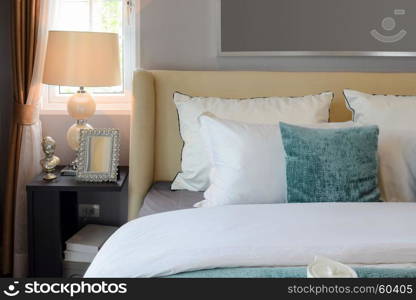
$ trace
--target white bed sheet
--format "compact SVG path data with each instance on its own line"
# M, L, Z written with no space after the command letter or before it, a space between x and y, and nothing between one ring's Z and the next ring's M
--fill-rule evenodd
M188 271L225 267L262 267L301 266L309 264L315 255L322 255L351 265L396 264L407 264L416 263L416 203L310 203L300 204L242 205L209 208L189 209L157 214L137 219L123 226L105 243L86 273L85 277L146 277L165 276Z
M192 208L197 203L203 200L204 198L203 192L196 192L184 190L171 191L171 182L155 182L152 186L148 192L144 200L141 208L139 213L139 217L147 216L152 214L165 212L177 210L182 209Z

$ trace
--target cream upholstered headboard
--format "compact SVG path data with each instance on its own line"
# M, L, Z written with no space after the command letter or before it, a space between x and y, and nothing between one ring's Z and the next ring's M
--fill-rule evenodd
M416 94L416 73L306 73L219 71L160 71L136 71L134 79L134 101L131 122L129 196L129 220L136 217L143 199L151 185L155 181L172 180L180 169L182 143L179 133L178 118L172 95L176 91L195 96L214 96L226 98L245 98L265 96L299 96L327 91L335 91L335 97L330 111L331 121L345 121L351 119L351 113L347 110L342 93L343 89L349 88L369 93L392 94Z

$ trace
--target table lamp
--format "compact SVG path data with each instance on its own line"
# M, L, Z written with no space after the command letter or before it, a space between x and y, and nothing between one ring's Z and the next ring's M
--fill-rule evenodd
M114 33L90 32L58 31L49 31L43 78L43 83L51 85L70 86L75 86L79 88L78 92L68 99L67 106L68 114L76 120L75 124L69 128L66 135L68 144L73 151L78 151L79 145L79 137L81 129L92 129L92 126L87 123L87 119L95 113L96 107L95 101L91 95L85 91L84 87L106 87L119 85L121 81L120 76L120 67L118 35ZM72 169L76 170L76 159L71 164Z

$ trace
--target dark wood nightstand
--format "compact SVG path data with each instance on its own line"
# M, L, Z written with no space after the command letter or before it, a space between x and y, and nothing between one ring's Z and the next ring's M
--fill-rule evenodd
M52 182L48 183L43 181L41 175L35 178L27 187L28 222L29 277L62 277L63 252L65 248L65 241L85 225L89 223L116 226L120 226L127 221L127 189L128 167L119 167L119 180L114 183L93 183L77 182L75 177L65 176L60 176ZM89 217L81 218L78 213L78 204L99 204L100 217Z

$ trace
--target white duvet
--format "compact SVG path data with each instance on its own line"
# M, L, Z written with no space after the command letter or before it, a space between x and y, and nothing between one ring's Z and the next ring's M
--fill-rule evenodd
M121 227L105 244L97 255L86 273L85 277L145 277L164 276L189 271L225 267L258 267L303 266L311 262L316 255L325 256L349 264L399 264L416 262L416 203L311 203L309 204L282 204L227 206L210 208L189 209L153 215L134 220Z

